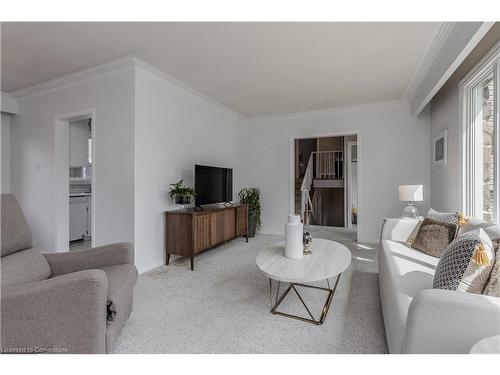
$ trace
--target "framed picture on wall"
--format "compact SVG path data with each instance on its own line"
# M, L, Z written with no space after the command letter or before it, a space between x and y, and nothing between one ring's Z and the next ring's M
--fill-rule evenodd
M447 163L447 130L443 130L438 136L434 138L433 143L433 161L434 165L443 165Z

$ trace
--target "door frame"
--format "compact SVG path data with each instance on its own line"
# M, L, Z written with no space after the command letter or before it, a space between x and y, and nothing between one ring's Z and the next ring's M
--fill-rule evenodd
M53 162L54 168L54 183L53 198L55 203L54 216L54 251L59 252L69 251L69 126L70 122L91 118L92 157L91 204L91 246L94 247L96 242L95 235L95 216L96 212L95 208L96 184L96 164L95 160L96 138L96 123L95 108L90 108L75 112L56 115L54 122L54 158Z
M361 171L360 164L361 166L361 155L360 148L361 138L359 130L353 130L351 131L345 131L320 133L308 132L301 134L295 134L290 136L289 147L289 213L295 213L295 144L295 140L301 139L333 137L344 137L354 135L356 136L358 147L358 182L360 181ZM361 204L361 199L358 191L358 211L360 210ZM359 220L358 223L356 236L359 231L360 225Z
M347 169L347 187L346 191L347 197L346 201L348 206L346 210L347 216L347 228L352 228L352 213L350 208L349 203L352 203L352 190L351 192L352 184L352 170L351 166L352 162L352 151L351 147L354 145L358 145L358 141L347 141L347 164L348 162ZM357 196L359 196L359 167L358 170L358 183ZM359 199L357 199L358 205L359 208Z

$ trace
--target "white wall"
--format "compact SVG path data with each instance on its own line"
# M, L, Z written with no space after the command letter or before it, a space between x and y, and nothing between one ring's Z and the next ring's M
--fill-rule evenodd
M425 201L416 205L424 213L429 207L430 170L430 137L429 114L426 109L418 118L411 117L408 104L397 102L383 104L363 106L292 116L271 118L251 121L244 126L242 147L241 184L260 187L262 197L262 220L264 233L284 233L284 220L290 209L290 146L292 137L304 137L333 134L351 134L356 131L358 135L359 208L358 217L359 230L358 237L359 241L376 242L379 238L382 218L400 216L404 204L398 201L398 184L423 184Z
M204 164L234 168L234 198L237 199L241 174L245 173L238 165L239 148L244 141L240 134L241 125L235 118L203 100L141 68L137 68L135 86L135 250L136 264L141 272L165 263L164 239L164 210L179 208L167 196L170 184L182 179L187 184L194 186L194 164Z
M14 98L8 94L1 92L0 93L0 111L9 114L17 114L18 112L18 103L17 99Z
M458 83L500 39L500 23L497 22L490 30L453 74L433 99L431 103L431 135L432 139L446 129L448 130L448 152L447 165L433 166L431 157L431 206L437 210L454 212L462 209L461 184L462 157L460 139L460 123L459 92Z
M11 176L12 190L17 196L33 232L34 246L45 251L52 251L56 250L55 197L55 139L56 117L89 109L95 109L95 143L95 158L94 175L97 188L94 193L95 203L95 230L94 237L96 245L120 241L133 241L134 224L134 72L132 67L126 71L92 80L80 85L46 92L19 100L19 113L16 118L16 125L11 129L12 145L12 164Z
M10 171L11 169L10 164L11 160L10 156L11 152L11 124L12 116L6 113L1 112L1 130L0 134L1 142L1 193L7 193L11 192Z

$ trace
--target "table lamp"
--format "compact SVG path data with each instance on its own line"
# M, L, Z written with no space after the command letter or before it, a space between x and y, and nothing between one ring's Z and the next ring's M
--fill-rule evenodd
M399 200L408 202L408 205L404 208L403 213L403 218L418 218L419 214L417 208L413 206L413 202L418 201L423 201L423 185L399 185Z

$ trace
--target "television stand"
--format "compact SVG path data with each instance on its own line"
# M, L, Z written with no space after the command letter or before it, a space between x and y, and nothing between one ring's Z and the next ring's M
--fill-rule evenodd
M190 208L186 210L165 211L165 217L166 239L165 243L166 261L167 266L170 260L170 255L177 255L190 258L191 270L194 270L194 257L203 252L238 237L242 236L246 238L246 242L248 242L248 205L244 204L238 204L228 207L206 207L199 211L194 208Z

